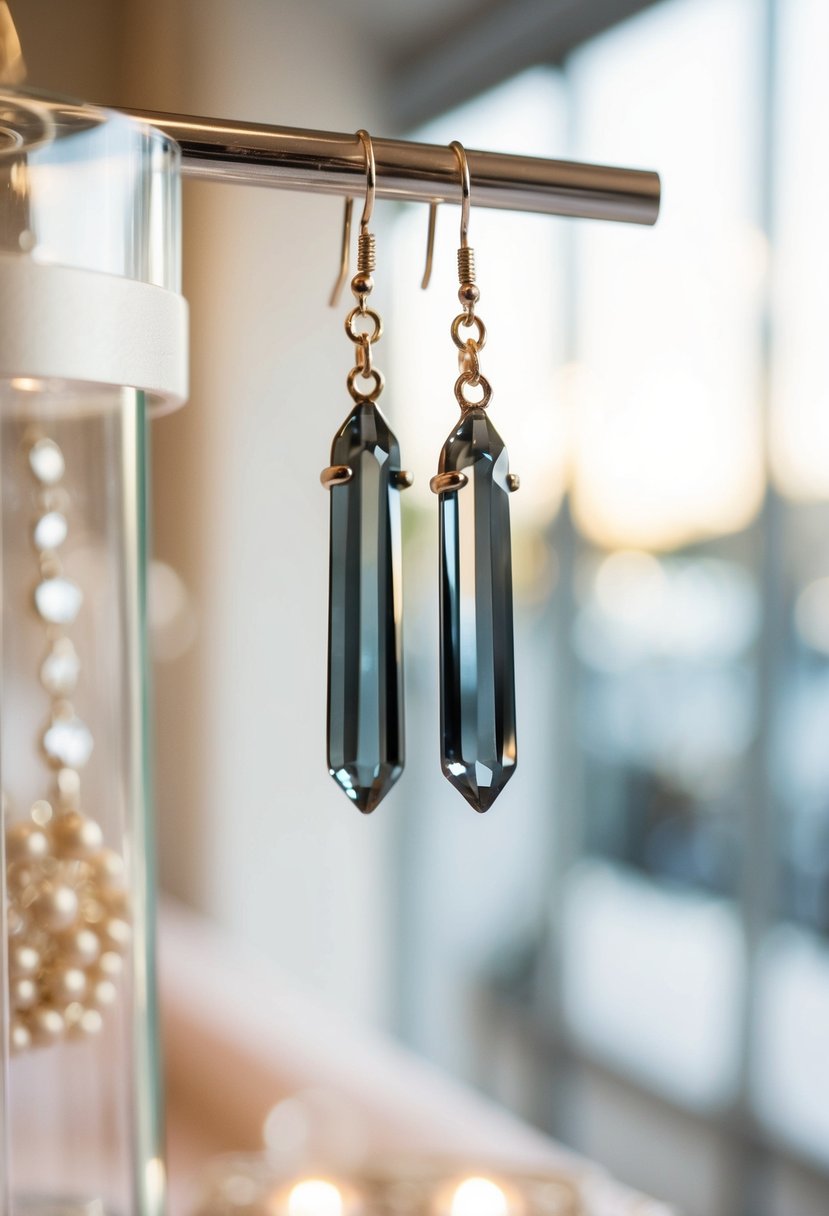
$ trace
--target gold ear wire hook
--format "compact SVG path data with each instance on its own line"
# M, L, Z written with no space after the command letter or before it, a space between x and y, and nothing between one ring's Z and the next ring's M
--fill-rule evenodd
M461 188L461 210L460 243L457 254L458 279L460 285L458 294L466 316L465 325L471 325L475 318L475 306L480 294L475 282L476 278L474 249L470 246L468 238L471 201L471 191L470 174L465 148L457 141L453 141L450 146L457 159L460 172ZM483 336L479 341L479 345L483 346Z
M354 198L346 197L345 202L341 244L340 268L338 276L329 298L329 307L336 307L349 272L349 256Z
M468 248L468 235L471 203L470 199L471 191L470 173L465 149L459 141L454 141L449 145L457 158L461 177L462 202L460 236L460 248Z
M364 148L366 171L366 192L363 212L360 223L361 234L366 232L373 212L376 184L376 167L372 139L366 130L361 129L356 133Z
M430 204L427 238L427 244L426 261L421 286L422 291L427 289L431 280L436 232L436 225L438 202L433 200Z
M471 187L468 163L464 147L459 141L453 141L450 146L458 161L461 179L462 200L461 223L461 250L469 250L468 235L471 201ZM421 288L426 289L430 282L432 269L436 229L436 222L438 202L433 200L430 205L426 263Z
M360 235L365 244L368 237L368 224L373 213L376 185L376 167L372 141L367 131L361 129L356 133L364 150L366 169L366 193L363 211L360 222ZM334 307L338 303L349 272L349 258L354 198L349 196L345 201L344 217L341 247L340 270L329 300L329 306Z

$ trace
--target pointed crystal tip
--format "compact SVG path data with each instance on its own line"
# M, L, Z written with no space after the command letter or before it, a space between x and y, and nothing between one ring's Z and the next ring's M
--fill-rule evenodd
M402 765L380 764L377 768L370 771L359 771L358 766L348 766L336 770L330 769L330 774L347 796L362 813L367 814L373 812L402 774Z
M483 814L491 807L515 771L514 754L510 763L497 764L493 767L480 763L470 765L454 762L445 762L442 766L444 774L452 785L458 790L476 811Z

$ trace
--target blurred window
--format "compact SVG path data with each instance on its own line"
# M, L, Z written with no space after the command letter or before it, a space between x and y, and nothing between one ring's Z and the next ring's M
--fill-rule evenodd
M790 1153L829 1169L824 1070L813 1061L829 1058L829 1019L818 1015L829 989L829 415L829 161L829 5L820 0L664 0L572 53L561 70L534 68L416 133L428 140L660 169L664 207L655 230L474 211L471 229L490 340L481 361L495 391L491 411L523 482L514 513L521 762L515 780L487 817L473 824L437 776L424 776L401 841L401 1030L420 1049L533 1113L556 1105L544 1092L563 1059L594 1063L692 1113L751 1109L762 1125L761 1147L734 1123L724 1141L739 1173L752 1153ZM396 415L407 465L430 471L454 418L455 353L447 332L454 311L458 209L441 209L434 284L411 306L426 239L423 214L401 213L395 240L398 295L391 355ZM436 735L436 520L425 474L411 500L407 625L416 663L411 691L414 733ZM542 1033L527 1032L527 1002Z

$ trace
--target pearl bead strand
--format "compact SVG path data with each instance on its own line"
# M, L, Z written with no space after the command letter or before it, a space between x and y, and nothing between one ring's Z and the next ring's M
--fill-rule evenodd
M9 1040L13 1053L98 1034L104 1023L103 1012L117 1001L118 982L130 944L129 904L122 857L105 845L102 826L80 811L80 770L92 754L93 738L68 699L75 690L80 672L79 658L65 628L75 619L83 601L82 589L64 575L58 551L69 530L64 513L67 496L59 485L66 469L63 454L54 440L40 436L28 448L29 467L38 485L39 516L31 533L42 575L34 593L34 607L45 628L50 647L40 669L40 680L51 701L50 721L40 739L45 759L55 776L55 794L34 803L27 817L11 821L4 801L9 990L11 1013Z

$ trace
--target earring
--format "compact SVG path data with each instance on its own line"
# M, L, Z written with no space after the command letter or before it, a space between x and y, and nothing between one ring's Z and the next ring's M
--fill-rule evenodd
M357 133L365 153L367 188L358 241L358 269L350 285L357 304L346 316L345 331L356 347L356 362L346 381L355 405L333 438L330 466L321 473L321 482L330 492L330 527L327 749L329 773L363 813L372 812L402 774L404 763L404 716L402 634L401 541L399 491L412 484L412 475L400 469L399 443L376 404L385 380L373 363L372 347L382 336L382 318L368 306L375 266L375 235L368 230L375 196L375 162L371 138L363 129ZM330 303L335 303L347 275L351 210L347 200L341 272Z
M459 373L454 392L462 415L445 442L431 488L439 497L440 586L441 766L444 774L478 812L487 811L513 774L517 762L515 708L513 620L509 495L518 488L519 478L508 470L508 452L486 413L492 387L480 371L478 356L486 341L486 327L475 311L480 294L475 282L474 251L469 245L470 177L465 151L458 142L450 144L458 160L462 187L461 241L458 252L459 298L464 310L452 321L451 334L459 353ZM480 387L480 400L468 400L466 392ZM460 328L475 330L464 340Z

